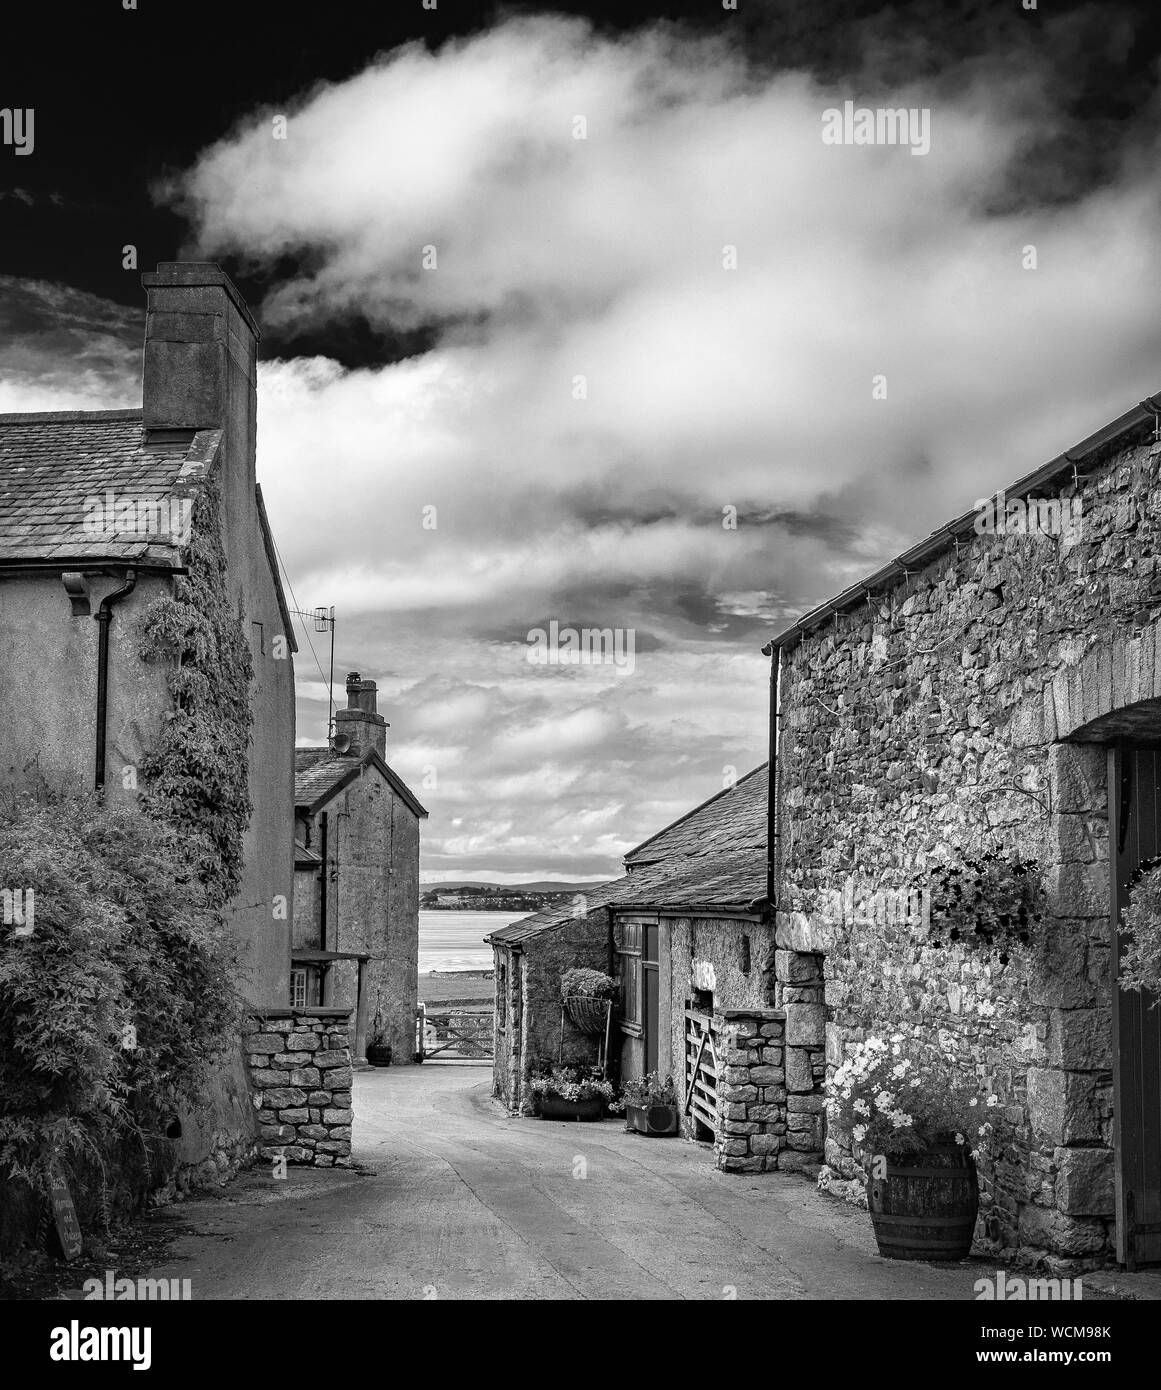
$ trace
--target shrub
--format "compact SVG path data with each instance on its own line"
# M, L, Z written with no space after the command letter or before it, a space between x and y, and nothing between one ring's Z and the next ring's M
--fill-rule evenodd
M987 1113L998 1103L994 1094L982 1099L973 1081L934 1045L920 1046L910 1055L904 1055L903 1036L896 1033L889 1041L873 1036L856 1045L835 1072L826 1089L836 1104L837 1123L852 1135L856 1153L897 1157L924 1152L934 1143L951 1137L975 1151L986 1145L992 1129Z
M1119 983L1122 988L1135 991L1146 990L1155 995L1154 1008L1161 997L1161 861L1148 861L1136 874L1130 885L1130 901L1122 911L1120 927L1124 947L1121 962Z
M598 970L580 967L575 967L563 972L561 979L561 999L565 1002L572 998L583 997L605 999L612 999L616 992L616 982L608 975Z
M653 1071L639 1078L633 1078L623 1083L621 1102L639 1107L658 1106L673 1106L677 1104L677 1099L673 1076L669 1075L663 1079L658 1071Z
M613 1100L614 1090L610 1082L597 1076L581 1077L576 1068L557 1067L549 1075L532 1078L530 1089L533 1095L544 1095L555 1096L567 1101L580 1101L600 1096L609 1101Z
M1030 946L1033 931L1044 911L1044 893L1036 862L996 849L988 850L980 858L965 858L960 865L939 865L930 874L930 931L933 944L940 947L958 943L997 953L1000 964L1006 963L1011 949Z
M189 862L179 833L130 807L101 804L97 797L14 800L0 810L0 882L34 894L33 931L24 937L7 930L0 941L0 1173L42 1189L45 1161L85 1153L96 1158L119 1138L158 1134L178 1106L196 1108L212 1065L240 1024L241 1009L233 984L237 964L232 941Z

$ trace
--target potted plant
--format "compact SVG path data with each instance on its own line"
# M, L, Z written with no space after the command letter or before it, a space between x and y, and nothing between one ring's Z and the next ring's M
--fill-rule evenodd
M994 1094L982 1101L973 1083L934 1044L905 1050L904 1035L895 1034L888 1041L874 1035L857 1044L836 1070L828 1086L838 1126L852 1134L854 1155L867 1173L867 1201L880 1254L887 1259L961 1260L970 1253L978 1205L978 1187L974 1159L992 1132L985 1113L998 1102Z
M603 972L591 968L575 967L564 972L561 977L561 1000L569 1018L580 1031L588 1035L599 1036L605 1033L611 1003L616 991L616 980Z
M672 1075L662 1079L658 1071L624 1082L622 1093L627 1131L653 1136L677 1134L679 1120L678 1101Z
M392 1048L388 1038L381 1002L381 995L377 994L376 1008L365 1054L368 1062L374 1067L387 1067L392 1063Z
M530 1087L540 1118L576 1121L597 1121L602 1118L606 1104L613 1099L614 1092L611 1084L598 1076L580 1077L576 1068L558 1066L549 1075L533 1078Z

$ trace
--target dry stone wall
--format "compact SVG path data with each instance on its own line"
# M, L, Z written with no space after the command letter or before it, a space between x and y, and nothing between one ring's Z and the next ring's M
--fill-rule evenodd
M255 1030L244 1039L260 1127L260 1156L269 1161L282 1157L287 1163L323 1167L350 1167L352 1128L352 1070L349 1040L349 1013L345 1010L320 1010L316 1015L265 1015L254 1020Z

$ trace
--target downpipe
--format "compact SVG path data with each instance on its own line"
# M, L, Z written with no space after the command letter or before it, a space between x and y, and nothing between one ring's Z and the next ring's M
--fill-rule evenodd
M128 569L123 585L109 594L102 600L95 618L99 625L98 646L95 777L95 790L102 794L105 786L107 734L110 627L113 607L132 592L136 586L137 578L135 569Z

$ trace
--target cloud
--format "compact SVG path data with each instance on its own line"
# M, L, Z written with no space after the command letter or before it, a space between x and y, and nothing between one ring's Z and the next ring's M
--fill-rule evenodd
M191 255L223 257L272 287L257 312L276 342L365 321L393 343L414 332L425 348L397 361L267 360L260 367L259 466L271 518L301 602L337 605L337 666L379 678L394 762L430 806L425 867L575 875L615 871L618 855L764 756L767 676L758 649L774 625L840 590L984 494L1029 471L1155 390L1161 331L1148 294L1161 260L1155 231L1161 182L1155 126L1128 129L1101 148L1097 180L1081 128L1063 109L1049 20L1027 44L963 60L896 44L881 26L859 81L752 60L727 42L660 27L607 38L577 19L513 19L430 52L417 44L390 51L348 81L320 84L285 109L255 111L161 192L189 218ZM604 668L533 668L524 658L527 632L547 619L635 630L640 640L632 677ZM931 150L822 144L823 113L848 101L930 110ZM325 734L323 679L306 644L299 660L301 735ZM287 114L287 139L273 139L273 115Z

